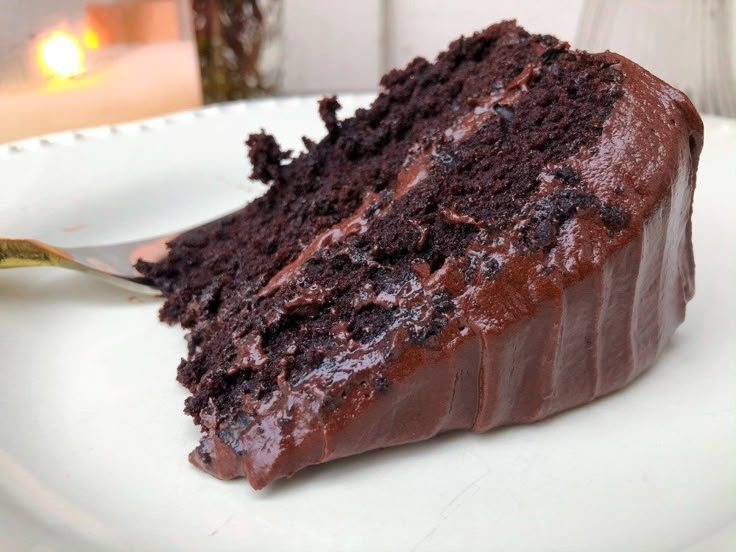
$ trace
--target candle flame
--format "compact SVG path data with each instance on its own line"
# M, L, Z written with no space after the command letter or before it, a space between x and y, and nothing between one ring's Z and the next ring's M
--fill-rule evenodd
M39 44L37 53L39 65L45 74L52 77L67 78L81 74L84 70L84 51L78 39L65 31L57 30L42 40Z

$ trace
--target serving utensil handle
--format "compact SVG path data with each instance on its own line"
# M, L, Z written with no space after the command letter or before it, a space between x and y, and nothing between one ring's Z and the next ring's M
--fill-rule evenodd
M72 263L70 256L63 251L38 241L30 239L0 238L0 269L5 268L12 268L42 266L56 266L69 268Z

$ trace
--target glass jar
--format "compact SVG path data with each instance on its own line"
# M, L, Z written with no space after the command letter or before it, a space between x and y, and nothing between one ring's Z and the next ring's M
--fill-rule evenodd
M199 60L203 98L205 103L233 100L274 93L277 89L280 80L282 51L281 44L281 24L282 0L192 0L193 26Z

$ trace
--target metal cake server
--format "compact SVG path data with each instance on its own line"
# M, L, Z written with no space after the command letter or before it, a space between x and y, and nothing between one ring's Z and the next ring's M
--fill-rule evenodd
M140 259L151 262L159 260L166 254L166 243L178 235L177 233L138 241L100 246L64 248L54 247L36 240L30 239L0 238L0 268L12 268L42 266L58 267L76 270L96 277L106 282L136 293L152 296L158 296L162 293L148 281L134 268L134 264Z

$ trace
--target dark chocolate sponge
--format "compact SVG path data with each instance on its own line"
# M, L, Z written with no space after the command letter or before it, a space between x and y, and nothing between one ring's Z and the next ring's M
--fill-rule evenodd
M338 119L339 101L326 97L318 107L328 133L318 144L305 138L306 151L295 157L265 133L248 138L254 177L271 185L267 193L237 213L176 238L163 262L138 265L167 295L161 318L189 328L189 358L179 366L179 381L193 392L185 407L206 434L190 460L221 479L245 475L256 489L311 464L371 449L424 439L451 429L482 431L501 425L534 421L616 390L649 367L684 316L685 303L693 294L693 261L690 237L691 202L703 125L687 98L620 55L577 52L550 36L531 35L509 21L455 42L432 64L420 58L382 78L382 92L370 107L345 120Z

